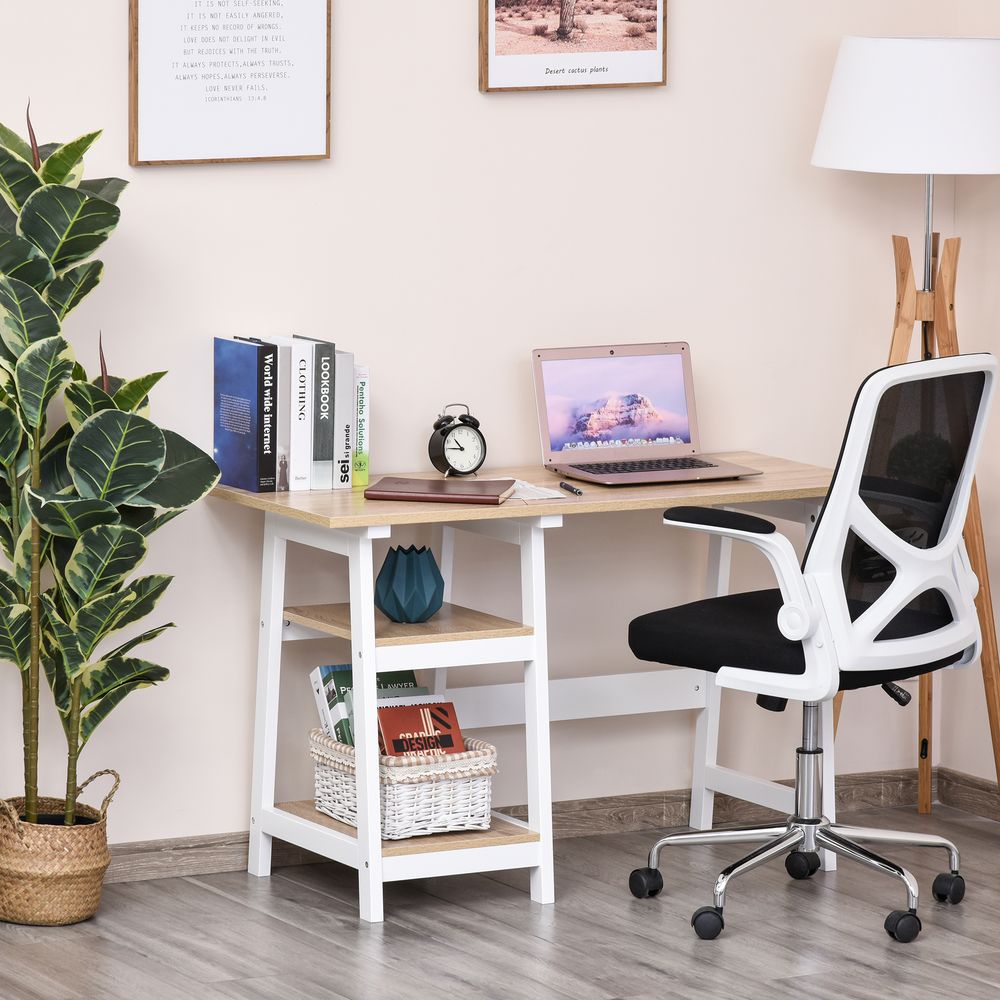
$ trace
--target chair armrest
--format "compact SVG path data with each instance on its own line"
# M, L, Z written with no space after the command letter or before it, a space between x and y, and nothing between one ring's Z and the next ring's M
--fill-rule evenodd
M663 523L672 526L747 542L763 553L769 561L777 579L783 601L777 617L778 628L786 639L802 642L806 663L805 673L801 675L781 674L730 667L721 668L716 677L722 686L780 698L792 698L804 701L823 700L833 696L838 687L838 676L825 626L821 624L819 597L814 598L801 569L797 555L789 540L767 520L742 513L711 508L678 507L665 511Z
M664 523L670 525L748 542L763 553L772 565L783 599L783 605L778 614L779 631L789 640L802 641L814 633L818 624L819 616L806 586L795 550L785 536L778 532L772 522L752 515L714 508L678 507L667 510L664 514Z
M716 508L681 506L665 510L664 522L701 526L707 528L727 529L758 534L773 534L776 530L775 525L768 520L748 514Z

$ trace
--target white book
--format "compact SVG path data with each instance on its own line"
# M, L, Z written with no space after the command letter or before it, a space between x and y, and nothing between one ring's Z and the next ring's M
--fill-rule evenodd
M326 736L331 739L337 739L334 730L334 720L328 704L320 668L316 667L310 674L310 680L314 693L321 726Z
M354 365L354 353L337 350L335 358L333 414L334 418L334 489L351 489L353 481L353 469L355 432L356 403Z
M308 341L313 345L312 426L312 447L311 490L333 489L335 483L335 433L333 409L335 354L335 347L332 342L318 338L296 335L297 339Z

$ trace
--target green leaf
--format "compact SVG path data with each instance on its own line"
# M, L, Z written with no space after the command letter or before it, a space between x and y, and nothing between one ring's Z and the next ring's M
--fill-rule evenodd
M27 669L30 661L31 637L31 609L25 604L2 604L0 608L0 659L13 663L22 671Z
M79 538L83 532L94 526L118 524L120 519L117 507L103 500L86 498L76 496L45 494L28 490L28 505L32 515L42 528L50 534L70 538Z
M120 621L137 598L136 593L129 591L112 591L81 606L74 614L71 624L79 635L84 655L89 658L98 644L108 635L122 627Z
M166 457L161 471L153 483L131 498L130 504L140 506L152 506L173 510L184 509L204 497L220 480L220 470L212 458L181 436L169 430L163 430L166 443Z
M96 386L88 382L73 381L66 388L64 396L67 416L70 424L74 431L78 431L85 421L95 413L107 410L113 410L117 408L112 397Z
M125 589L123 593L135 594L136 600L128 606L118 625L122 628L139 621L148 616L155 608L159 600L170 584L173 578L167 575L155 574L131 581Z
M5 402L0 401L0 465L9 466L14 465L21 450L23 438L23 432L19 418L14 408Z
M134 412L140 409L147 398L150 391L168 372L157 372L123 383L114 394L114 399L116 407L124 411Z
M0 233L0 274L22 281L36 289L42 289L54 279L55 273L48 259L32 242L12 233Z
M25 599L12 574L5 569L0 568L0 606L8 606L13 604L24 603Z
M32 286L15 278L0 276L0 337L10 359L16 361L30 344L58 336L60 332L60 324L53 311Z
M124 385L126 380L118 376L109 375L107 393L113 397L120 389ZM90 382L99 388L104 389L104 379L102 375L98 375Z
M25 350L18 360L15 369L15 383L22 414L29 429L39 429L43 426L47 405L72 375L74 360L71 347L62 337L52 336L33 344Z
M167 630L176 627L173 622L148 630L132 638L107 654L106 659L112 659L124 656L129 652L139 646L153 640Z
M58 147L46 158L42 166L41 173L42 180L47 184L64 184L72 175L74 171L92 145L102 135L101 131L96 131L82 136Z
M17 214L13 212L4 200L0 197L0 231L11 234L16 234Z
M33 193L42 187L42 181L31 165L30 159L23 158L14 151L0 145L0 196L15 214L21 212L25 203Z
M76 632L60 615L50 594L46 593L40 597L44 614L46 627L49 633L49 654L58 653L67 679L73 682L85 666L85 658Z
M32 160L32 152L29 143L23 139L20 135L8 127L0 123L0 145L14 152L30 164Z
M141 659L128 657L106 658L86 667L81 676L81 706L87 706L105 697L113 690L125 684L132 684L142 680L149 684L169 678L169 671L162 667Z
M86 297L99 283L103 274L104 266L102 261L89 261L68 269L50 283L44 293L44 298L60 321Z
M48 185L37 190L27 198L22 208L18 225L18 233L32 241L44 252L58 272L89 257L108 237L118 224L120 212L116 206L75 189L59 185Z
M81 181L78 186L79 190L112 204L116 204L121 194L128 185L128 182L119 178L101 178Z
M24 591L29 591L31 576L31 527L30 522L19 531L15 531L16 538L12 562L13 566L13 575L18 586Z
M72 481L65 461L69 443L74 433L71 425L67 423L59 426L42 446L40 466L41 484L41 492L56 494L72 487Z
M169 670L150 664L147 669L138 673L136 679L119 685L111 690L99 700L95 699L92 707L81 716L80 743L81 748L87 743L95 730L128 695L137 690L151 686L169 678Z
M173 519L183 513L183 509L176 509L157 512L153 507L134 507L125 505L118 508L123 522L139 531L147 537Z
M65 579L68 586L82 601L87 602L116 586L144 560L147 549L145 538L136 530L120 525L92 527L83 532L75 545L71 556L65 568Z
M115 410L106 410L89 417L81 426L70 444L68 452L68 466L78 493L82 496L103 499L117 505L128 501L155 480L163 465L166 455L166 445L163 433L151 422L140 416Z

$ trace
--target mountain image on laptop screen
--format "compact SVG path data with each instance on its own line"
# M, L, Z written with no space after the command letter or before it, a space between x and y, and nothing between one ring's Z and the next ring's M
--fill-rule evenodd
M657 355L555 360L544 361L542 367L551 449L557 451L690 443L690 430L684 384L682 359L675 355Z

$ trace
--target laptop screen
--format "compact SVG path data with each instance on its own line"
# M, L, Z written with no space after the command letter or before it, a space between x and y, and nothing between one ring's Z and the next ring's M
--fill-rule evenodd
M543 359L540 366L551 452L597 451L603 448L636 448L691 444L691 433L682 356L676 352L645 355L626 354L587 358Z

